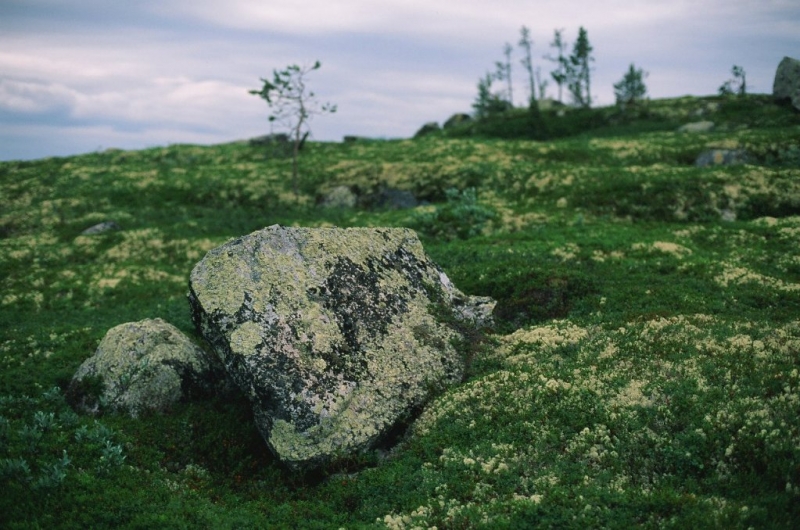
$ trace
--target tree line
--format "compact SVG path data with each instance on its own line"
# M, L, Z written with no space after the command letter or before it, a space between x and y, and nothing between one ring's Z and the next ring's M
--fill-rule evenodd
M564 91L568 93L572 104L581 107L590 107L592 102L591 87L591 64L594 60L593 49L589 41L588 32L583 26L579 28L577 37L570 52L564 34L565 29L556 29L549 46L554 52L543 57L555 66L549 73L549 78L543 77L541 67L535 66L533 58L533 42L529 28L522 26L520 30L520 37L517 44L524 56L520 61L527 75L528 91L528 107L537 107L538 101L545 98L548 85L552 80L558 88L558 101L563 103ZM495 71L486 73L478 82L478 94L473 106L477 118L481 118L513 108L512 57L514 47L508 42L503 48L504 61L495 62ZM501 86L497 90L495 82Z
M528 94L527 107L537 111L538 102L546 98L547 88L552 81L557 87L557 102L564 104L564 93L568 95L570 104L579 108L590 108L593 101L591 89L591 78L594 47L589 43L588 32L583 26L579 27L577 36L571 48L565 38L565 29L555 29L552 40L548 45L551 52L541 57L554 66L547 77L542 75L541 67L534 64L533 55L533 42L529 28L523 25L520 29L520 36L517 44L523 56L520 61L526 75ZM514 48L510 43L506 43L503 49L504 60L496 62L494 71L488 72L478 80L476 99L472 106L478 119L485 118L514 108L511 58ZM631 63L621 80L613 85L617 105L624 107L646 99L647 89L645 82L648 73ZM747 88L745 70L740 66L734 65L732 69L733 78L724 82L718 91L720 95L745 95Z

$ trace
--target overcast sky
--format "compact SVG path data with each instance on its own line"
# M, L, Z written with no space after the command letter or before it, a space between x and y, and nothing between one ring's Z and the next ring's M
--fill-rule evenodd
M344 135L396 138L411 136L426 121L442 122L455 112L470 112L478 79L503 58L504 43L514 44L515 104L522 105L527 95L518 40L521 25L532 30L534 62L546 76L554 66L544 59L555 28L562 28L571 47L580 26L585 27L595 52L592 88L596 106L614 103L613 86L632 63L648 72L647 84L651 98L715 94L735 63L745 68L750 92L770 93L776 67L785 55L800 58L800 0L305 0L301 2L261 0L0 0L0 160L69 155L114 147L132 149L177 143L213 144L251 137L269 132L267 103L246 91L261 87L259 79L288 64L323 64L308 80L320 101L338 104L338 113L313 118L313 139L339 142ZM548 95L557 94L551 81Z

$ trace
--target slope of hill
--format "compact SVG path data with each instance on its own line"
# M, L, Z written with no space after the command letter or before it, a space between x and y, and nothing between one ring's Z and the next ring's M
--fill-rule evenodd
M800 116L761 97L740 100L690 98L653 102L647 112L625 117L601 108L589 132L546 141L486 138L486 129L410 140L307 145L301 160L302 194L290 193L290 161L244 142L208 147L178 145L135 152L109 151L75 157L0 163L0 479L0 525L6 528L218 528L263 527L343 528L695 527L796 527L800 518ZM434 400L391 451L370 453L348 467L299 478L275 464L249 419L246 399L187 403L164 416L84 418L71 413L60 391L109 328L120 323L158 316L193 334L186 298L188 272L206 251L227 240L274 223L309 226L407 226L419 230L428 252L464 292L497 298L498 332L479 345L466 382ZM319 209L315 199L342 184L363 195L385 188L412 191L424 204L405 210ZM696 167L699 154L713 149L745 152L746 164ZM710 133L678 133L676 127L703 118L718 124ZM121 228L94 235L82 235L84 229L108 220Z

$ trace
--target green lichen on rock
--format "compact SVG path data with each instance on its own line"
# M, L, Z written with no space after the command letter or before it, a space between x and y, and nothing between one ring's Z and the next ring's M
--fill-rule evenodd
M425 403L433 393L461 380L465 369L463 356L453 347L460 335L454 328L442 322L430 311L434 291L438 302L453 306L453 312L476 325L480 311L465 311L466 307L483 307L484 318L494 305L487 300L467 298L454 287L444 273L427 257L415 233L407 229L319 229L272 226L214 249L192 270L190 300L196 325L220 356L233 379L253 401L258 426L272 451L291 468L309 468L372 447L392 426Z
M176 328L160 319L147 319L142 321L121 324L108 331L94 354L81 365L73 376L67 395L75 407L85 412L96 413L101 409L127 413L134 417L145 411L165 411L178 402L194 394L203 394L211 392L224 375L219 364Z

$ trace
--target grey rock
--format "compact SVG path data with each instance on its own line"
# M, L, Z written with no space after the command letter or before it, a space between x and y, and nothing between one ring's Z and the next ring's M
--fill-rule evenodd
M277 133L273 134L265 135L253 138L249 140L250 145L259 146L265 146L277 144L288 144L290 139L288 134L284 133Z
M691 133L702 133L709 132L713 130L715 126L714 122L710 121L699 121L697 122L688 123L678 128L678 132Z
M345 135L343 138L343 143L347 144L354 143L363 142L367 142L372 141L372 138L368 137L353 135Z
M779 101L790 101L795 108L800 110L800 60L788 57L784 57L778 66L773 84L773 97Z
M402 190L386 187L380 187L377 191L365 194L358 198L358 202L361 207L368 209L387 209L392 210L413 208L420 205L413 193L406 190Z
M442 130L437 122L427 122L415 133L414 138L419 138L433 133Z
M473 121L473 118L469 114L461 113L454 114L444 122L443 127L445 130L460 126L461 125L467 124Z
M456 289L441 269L427 257L415 232L403 228L290 228L274 225L211 250L191 272L189 299L195 324L223 361L230 376L252 402L258 428L272 452L292 470L310 469L375 447L392 427L410 418L433 394L461 380L465 369L464 352L454 345L467 331L490 323L493 300L467 296Z
M121 229L120 225L113 221L106 221L92 226L82 231L80 235L95 235L105 233L111 231L115 231Z
M700 154L695 161L695 167L703 167L719 165L731 165L747 163L749 159L747 153L743 150L715 149L711 149Z
M342 185L340 186L336 186L323 196L318 203L319 206L323 208L335 208L333 209L351 208L355 207L358 199L357 195L348 186Z
M116 412L129 413L133 418L146 411L164 412L180 401L193 397L210 395L218 389L224 388L225 375L220 362L208 354L172 325L160 319L148 319L140 321L122 324L110 329L100 343L95 353L80 366L72 378L67 395L74 408L87 413L98 413L101 408Z

